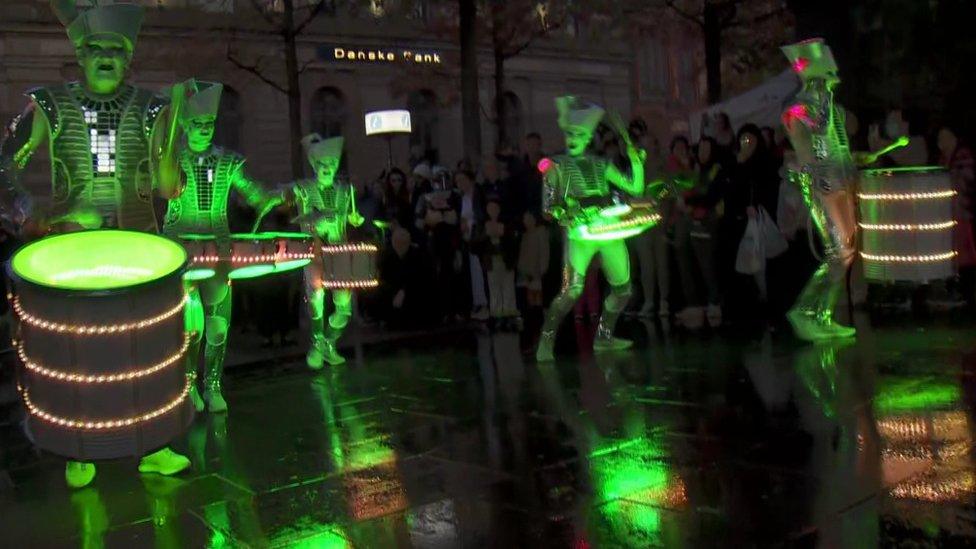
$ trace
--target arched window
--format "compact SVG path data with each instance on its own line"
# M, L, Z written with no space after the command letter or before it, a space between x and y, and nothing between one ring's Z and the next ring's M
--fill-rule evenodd
M411 156L418 155L436 160L438 151L438 110L436 97L431 90L418 90L410 93L407 102L407 108L411 114L412 133L410 135Z
M504 128L504 133L507 142L501 145L508 145L517 146L523 133L522 118L522 103L515 93L508 91L503 94L503 99L504 105L503 116L500 122Z
M333 87L325 87L317 90L313 97L311 123L313 131L326 138L342 136L348 112L345 100L341 91Z
M217 119L215 126L214 143L219 146L235 151L240 151L241 136L243 123L240 96L238 92L226 84L223 89Z

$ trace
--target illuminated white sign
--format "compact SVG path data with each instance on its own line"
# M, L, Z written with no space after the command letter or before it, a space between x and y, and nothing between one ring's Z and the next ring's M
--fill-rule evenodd
M391 133L411 133L411 119L410 112L406 110L371 111L365 115L365 130L367 136Z
M405 63L432 65L442 64L441 53L436 51L395 48L371 47L333 47L331 48L319 48L320 56L336 61L370 62Z

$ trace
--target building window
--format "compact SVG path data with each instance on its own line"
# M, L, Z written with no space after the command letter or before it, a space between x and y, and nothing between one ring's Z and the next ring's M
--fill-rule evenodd
M504 115L500 122L503 125L507 142L500 144L504 146L508 145L517 146L523 133L523 117L521 101L515 93L509 91L504 93L503 97L504 107Z
M663 98L669 89L668 83L669 79L669 66L667 53L660 40L648 36L638 55L638 64L640 93L641 99Z
M313 98L311 122L313 131L326 138L342 136L348 113L343 93L337 89L332 87L325 87L316 91Z
M411 157L417 159L426 158L436 162L438 150L437 144L438 112L436 97L431 90L418 90L410 93L407 102L407 109L411 114L412 131L410 135L410 147Z
M241 136L243 123L242 116L241 102L239 93L230 86L225 85L223 89L217 119L215 126L214 143L221 147L236 151L240 151Z

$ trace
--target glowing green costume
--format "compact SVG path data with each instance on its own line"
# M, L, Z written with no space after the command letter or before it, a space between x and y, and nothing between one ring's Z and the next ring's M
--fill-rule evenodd
M229 257L231 245L227 208L232 188L242 195L251 206L260 211L275 203L274 198L264 192L260 185L247 177L244 169L245 159L236 153L212 146L213 125L219 106L222 84L190 81L184 85L193 95L188 98L183 113L183 125L191 143L180 153L180 164L185 184L180 196L169 201L163 232L174 239L183 234L214 235L220 255ZM232 290L229 277L230 262L221 262L215 267L215 276L193 283L190 292L198 291L204 311L203 335L206 341L204 353L204 399L212 412L224 412L228 408L220 390L232 310ZM200 339L196 339L188 355L188 368L191 378L196 378ZM199 411L203 407L194 382L192 396Z
M157 232L157 225L151 201L153 190L168 197L178 186L174 149L174 122L181 108L181 102L167 106L166 100L147 91L123 83L142 22L143 8L128 4L98 6L79 13L73 0L51 0L56 15L65 24L85 75L84 81L29 91L31 102L25 112L8 127L0 146L0 217L19 229L28 220L63 230L106 227ZM42 213L19 183L19 175L37 149L46 139L51 157L52 188L50 209ZM172 475L189 467L189 460L166 447L140 459L139 472ZM91 482L97 472L93 463L67 462L64 476L69 487L80 488Z
M556 332L562 320L582 293L588 268L594 257L599 254L602 261L601 266L611 287L610 294L606 297L594 344L595 351L626 348L630 342L613 337L613 329L631 294L629 257L624 239L588 240L573 238L573 228L581 224L587 224L603 208L613 204L610 189L611 183L632 195L640 195L644 189L642 160L636 150L630 149L633 178L628 177L603 160L584 153L597 125L603 117L605 111L598 106L581 104L574 97L560 97L556 101L560 116L560 126L566 134L568 154L554 157L544 176L543 208L545 212L569 230L564 257L564 281L562 290L552 303L545 319L536 356L539 361L552 360Z
M824 245L824 260L803 290L788 315L797 337L808 341L854 336L854 329L834 323L833 313L842 290L846 275L854 257L856 223L852 193L857 174L846 136L843 111L834 103L833 90L839 81L836 64L829 49L820 38L786 46L782 49L803 82L803 88L783 116L783 122L801 165L790 172L790 179L800 184L814 223Z
M316 179L296 182L293 188L303 232L313 235L313 250L316 258L304 269L304 284L310 322L311 341L307 361L310 368L319 370L323 365L323 360L333 366L346 362L336 349L336 342L349 322L352 312L352 293L348 289L332 289L333 310L326 328L324 316L326 290L323 285L324 264L321 249L323 244L332 245L346 243L346 224L359 225L364 221L356 209L354 191L349 185L336 183L335 178L344 141L342 137L323 139L315 133L303 139L308 158L316 173Z

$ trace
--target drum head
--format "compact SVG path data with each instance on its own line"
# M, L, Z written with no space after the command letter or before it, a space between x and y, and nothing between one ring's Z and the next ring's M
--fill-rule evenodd
M166 238L147 233L119 230L98 230L51 236L24 246L15 253L11 262L13 272L24 281L50 288L74 291L96 291L118 289L147 283L164 278L183 268L188 257L182 246Z
M276 273L274 264L258 264L256 265L250 265L232 270L229 274L228 278L232 280L243 280L257 278Z
M289 239L307 239L311 238L310 234L298 232L258 232L256 233L236 233L231 235L231 238L238 240L266 240Z

